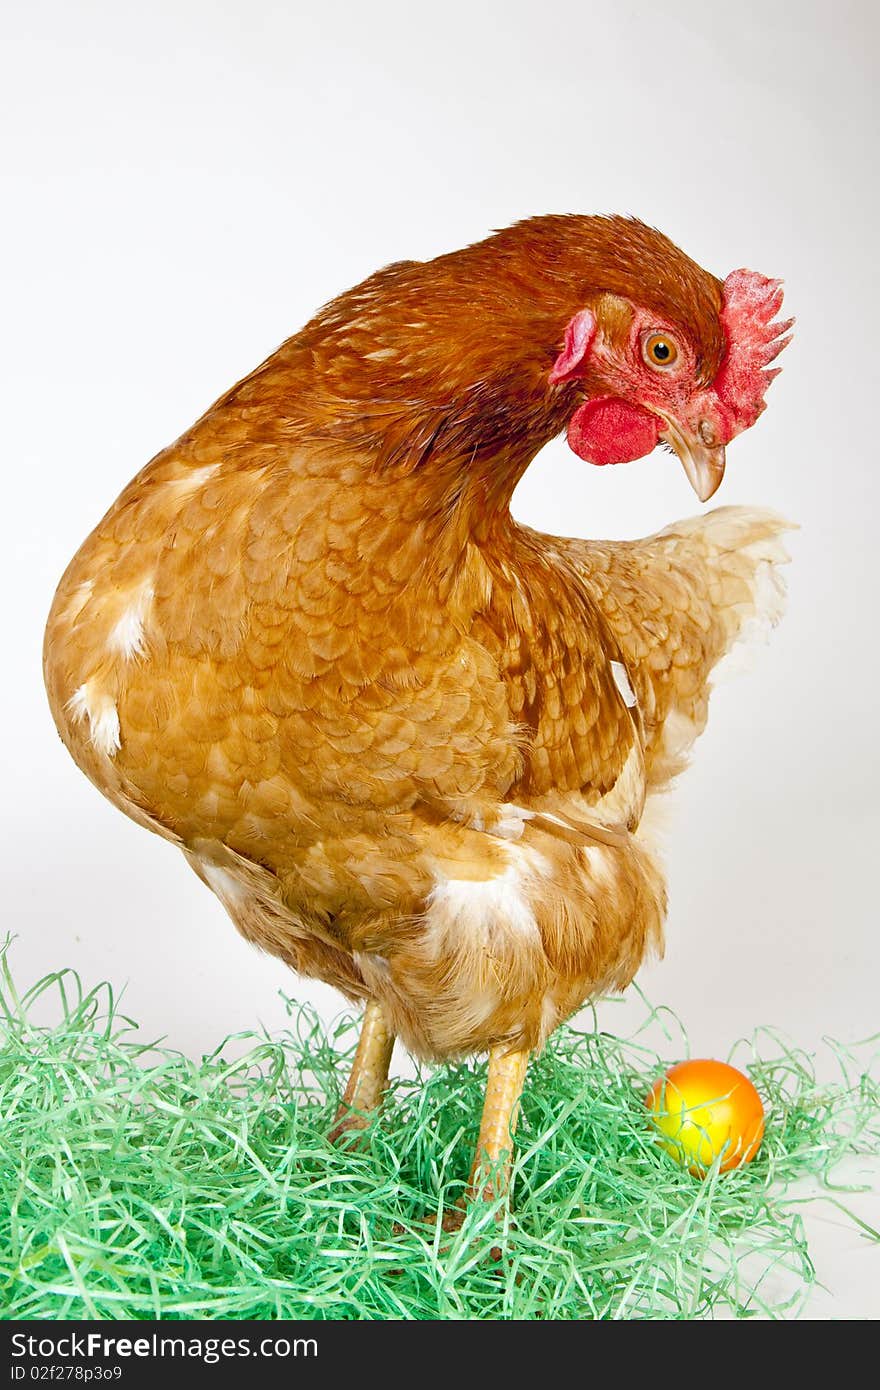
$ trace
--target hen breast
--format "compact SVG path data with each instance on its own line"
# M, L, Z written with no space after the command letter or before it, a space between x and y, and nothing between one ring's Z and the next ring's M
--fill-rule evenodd
M592 992L626 984L663 927L665 887L637 828L659 734L680 702L700 718L698 680L688 697L679 688L677 657L708 620L706 659L723 645L727 619L687 615L687 574L670 561L668 590L682 608L664 640L657 627L642 659L632 641L646 597L644 571L675 550L674 532L653 542L657 556L548 540L512 526L492 545L431 530L421 497L315 451L295 457L252 445L241 463L179 448L159 456L130 485L74 559L56 595L46 635L46 680L57 725L74 758L103 792L132 817L178 844L245 936L305 973L383 1002L393 1027L418 1053L443 1056L500 1043L532 1047ZM626 665L645 712L632 707L619 671Z

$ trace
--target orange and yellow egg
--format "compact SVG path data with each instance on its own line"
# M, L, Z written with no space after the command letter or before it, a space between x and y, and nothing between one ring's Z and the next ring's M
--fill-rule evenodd
M724 1172L751 1161L758 1152L764 1132L764 1113L761 1100L751 1081L740 1071L727 1063L706 1059L696 1059L677 1064L655 1083L647 1099L652 1121L662 1137L660 1143L669 1154L696 1176L704 1177L720 1155L719 1171Z

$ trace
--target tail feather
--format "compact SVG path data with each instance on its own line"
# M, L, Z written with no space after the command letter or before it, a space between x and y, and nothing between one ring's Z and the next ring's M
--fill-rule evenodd
M638 700L645 732L646 767L649 789L660 789L685 766L692 744L705 727L712 684L722 662L729 668L731 653L766 637L784 612L785 587L780 568L789 558L781 537L794 526L774 512L743 507L725 507L679 522L642 541L617 543L568 541L566 554L585 580L620 646Z
M703 560L708 570L713 606L722 624L724 643L711 668L717 681L723 663L725 671L732 669L731 656L757 643L765 642L784 614L787 594L784 576L780 568L791 560L782 537L797 526L775 512L744 507L728 506L671 526L656 536L658 541L665 539L671 550L685 559L696 552Z

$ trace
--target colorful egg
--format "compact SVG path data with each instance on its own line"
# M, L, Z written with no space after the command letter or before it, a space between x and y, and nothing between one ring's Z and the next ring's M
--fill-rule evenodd
M758 1151L764 1133L764 1114L762 1102L751 1081L733 1066L719 1061L701 1059L685 1061L674 1066L654 1084L647 1101L653 1123L662 1136L661 1145L675 1160L684 1165L696 1176L704 1177L717 1158L721 1156L720 1171L726 1171L751 1161Z

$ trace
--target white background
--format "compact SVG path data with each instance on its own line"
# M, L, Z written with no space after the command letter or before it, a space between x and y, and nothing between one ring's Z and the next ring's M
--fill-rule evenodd
M741 265L784 277L798 332L761 423L732 446L720 501L770 504L796 519L788 616L748 676L720 687L692 768L675 792L668 842L671 904L666 961L641 972L643 988L683 1016L696 1052L724 1056L735 1038L769 1021L812 1049L826 1033L848 1040L876 1031L876 764L878 468L876 439L878 362L876 116L870 71L877 61L877 6L863 3L510 3L198 3L27 3L8 7L3 56L3 517L3 909L21 982L65 964L126 987L125 1006L150 1031L195 1054L231 1030L283 1023L280 987L337 1012L334 992L299 982L246 946L177 853L112 810L74 767L55 736L41 685L40 642L52 592L69 558L130 476L331 296L394 258L428 258L523 216L544 211L629 211L658 226L717 275ZM517 493L516 515L548 530L617 537L641 535L697 508L679 467L663 453L621 469L591 470L558 440L538 458ZM833 1276L832 1314L871 1311L863 1242Z

